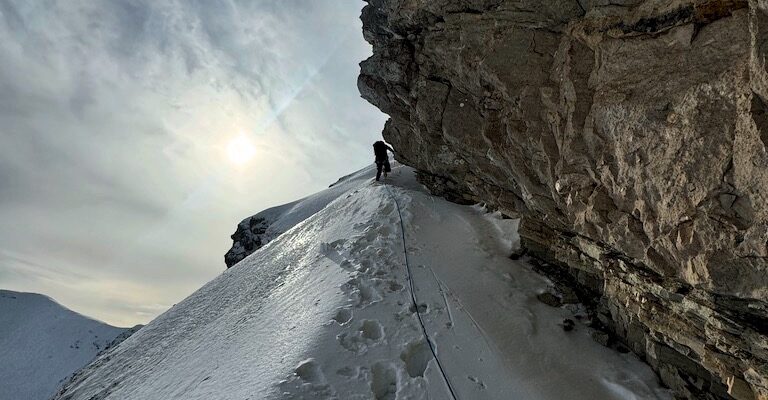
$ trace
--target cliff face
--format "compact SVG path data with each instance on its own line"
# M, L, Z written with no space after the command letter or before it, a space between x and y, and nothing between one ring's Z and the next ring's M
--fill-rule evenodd
M421 180L435 192L457 201L483 201L522 219L520 234L529 252L568 273L595 298L601 322L657 370L665 383L686 398L768 399L768 112L768 75L765 62L768 45L768 1L731 0L369 0L362 13L364 37L373 45L374 55L362 63L358 85L363 96L390 116L383 135L397 149L400 161L419 169Z

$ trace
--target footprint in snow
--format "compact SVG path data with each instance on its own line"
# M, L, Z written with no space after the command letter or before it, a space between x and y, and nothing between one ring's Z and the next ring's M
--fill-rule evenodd
M364 230L364 234L363 238L365 243L369 243L374 241L378 236L378 231L375 227L371 226L370 226Z
M337 375L342 376L349 379L355 378L359 376L359 369L360 368L356 367L344 366L346 367L339 368L336 372Z
M385 336L384 328L377 320L363 320L356 331L348 333L342 333L337 336L337 339L340 345L347 350L357 354L364 353L369 347L377 344L383 340Z
M382 300L382 297L377 290L366 283L357 278L352 280L355 289L350 296L358 308L364 308L370 305L378 302Z
M344 325L349 322L352 318L353 314L351 309L346 308L339 308L336 313L332 319L338 323L340 325Z
M279 386L286 398L300 398L327 399L336 398L336 394L333 388L327 382L318 362L311 358L301 362L294 370L294 373L287 379L280 382Z
M374 400L396 400L397 396L398 382L397 372L394 366L381 362L373 365L372 372L371 389L374 395Z
M388 290L391 292L399 292L403 290L404 288L401 284L396 281L391 280L389 281L388 282Z
M384 337L384 329L382 325L378 321L374 320L363 320L360 330L362 338L373 341L378 341Z
M410 377L423 377L426 369L429 363L433 358L429 345L423 340L417 340L419 341L410 342L401 353L400 357L405 364L406 370Z
M300 378L306 382L313 383L323 383L325 380L319 365L314 359L309 359L300 363L295 370L295 374Z

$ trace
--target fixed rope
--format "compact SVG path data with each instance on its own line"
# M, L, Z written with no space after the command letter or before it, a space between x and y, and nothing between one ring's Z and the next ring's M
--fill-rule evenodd
M405 264L409 283L411 299L420 325L424 336L441 374L451 395L454 400L458 400L453 388L437 355L434 345L427 332L419 307L415 294L411 270L408 258L408 254L403 219L399 203L396 197L392 192L389 185L384 185L393 201L394 201L399 218L401 230L404 256L405 256Z

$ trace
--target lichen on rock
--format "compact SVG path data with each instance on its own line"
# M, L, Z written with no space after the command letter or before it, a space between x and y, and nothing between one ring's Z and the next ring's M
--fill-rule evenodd
M483 202L522 219L520 234L530 253L598 285L597 302L604 323L659 372L661 379L683 398L768 399L768 116L768 77L765 60L768 49L768 2L736 0L571 0L369 0L362 14L364 36L373 46L373 55L362 63L358 84L362 96L391 116L382 134L396 149L399 160L418 169L421 181L437 194L458 202Z

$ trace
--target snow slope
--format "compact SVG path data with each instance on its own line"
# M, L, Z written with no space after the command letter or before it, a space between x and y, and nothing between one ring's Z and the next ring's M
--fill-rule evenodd
M340 196L231 268L87 367L59 394L61 399L446 399L610 399L670 399L649 368L634 357L602 347L590 338L588 328L578 323L574 331L564 332L559 323L575 310L547 307L534 298L551 283L531 271L524 262L513 262L506 257L515 239L516 221L504 220L477 207L464 207L427 195L413 179L413 170L397 165L391 180L382 186L362 177L373 175L370 168L357 173L360 178ZM439 357L435 360L430 343Z
M254 250L247 247L245 242L266 244L302 221L320 211L332 201L353 188L370 179L370 167L341 178L327 189L293 202L267 209L241 221L233 238L242 233L243 237L233 243L232 247L225 256L226 263L230 265L243 259ZM263 229L263 234L251 231L252 224L260 232L259 228Z
M62 306L44 295L0 290L0 400L27 400L48 399L53 395L63 379L88 363L126 329L114 327L81 315Z

